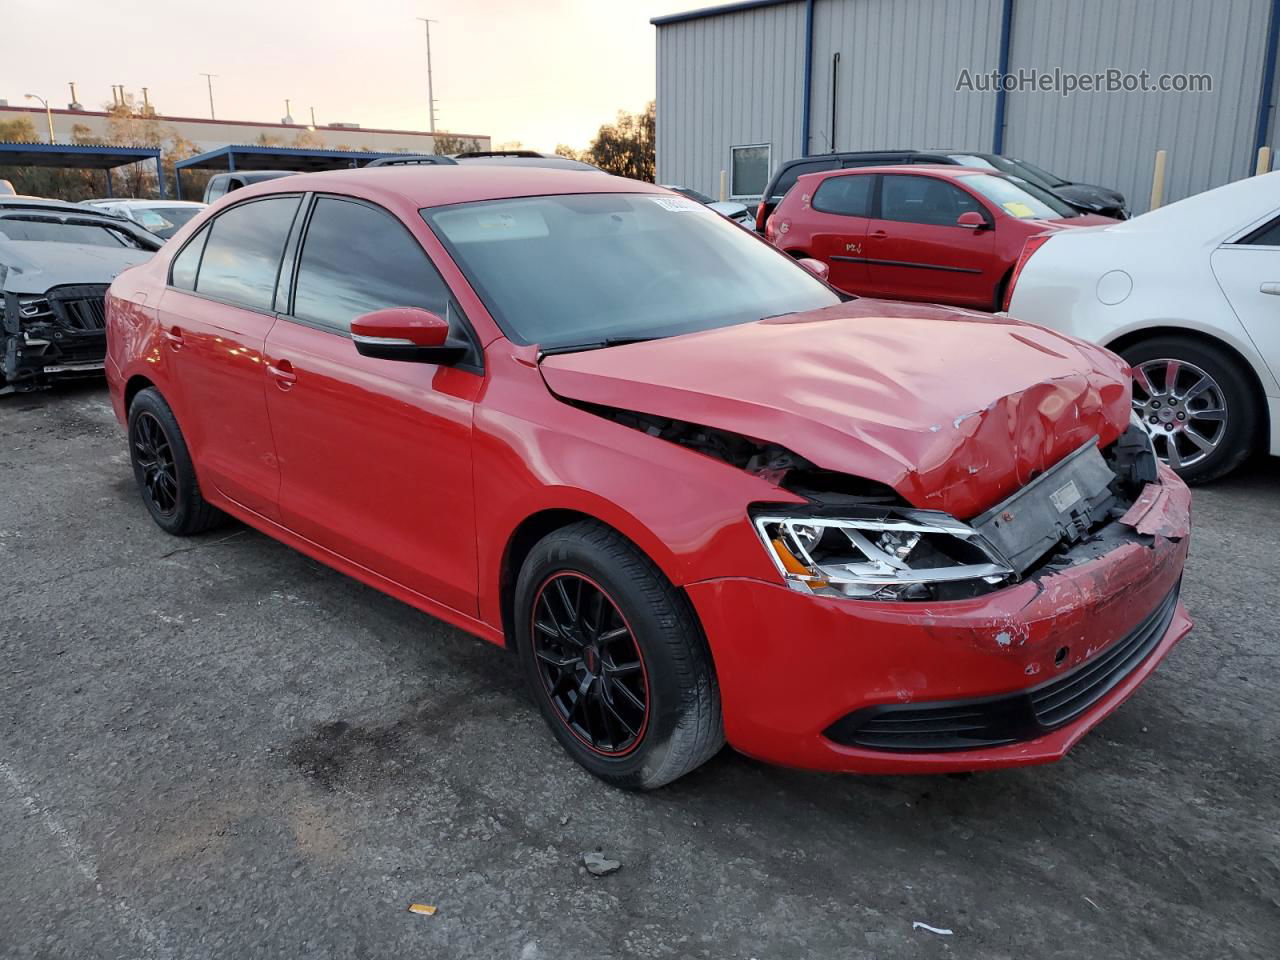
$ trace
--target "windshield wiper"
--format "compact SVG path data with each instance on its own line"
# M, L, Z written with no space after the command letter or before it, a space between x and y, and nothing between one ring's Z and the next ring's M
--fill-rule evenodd
M608 337L601 340L577 344L563 345L545 348L540 351L543 356L587 351L637 343L648 342L663 338L655 336L625 336L623 337Z

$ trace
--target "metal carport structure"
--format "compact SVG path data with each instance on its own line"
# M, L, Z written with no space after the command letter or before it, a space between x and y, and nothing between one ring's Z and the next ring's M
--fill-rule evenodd
M157 172L159 196L166 199L166 193L160 147L136 147L82 144L0 142L0 166L28 166L73 169L104 170L107 196L112 196L111 170L129 164L154 160Z
M380 158L403 156L402 152L353 151L333 149L286 147L258 145L228 145L181 160L175 164L176 195L181 198L181 174L184 169L208 169L228 172L260 170L286 170L299 173L358 167Z

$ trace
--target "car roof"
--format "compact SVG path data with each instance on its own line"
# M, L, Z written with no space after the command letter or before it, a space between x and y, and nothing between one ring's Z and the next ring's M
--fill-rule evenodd
M74 202L18 195L0 195L0 208L5 210L16 209L28 209L41 211L105 217L109 219L122 219L106 211Z
M193 207L202 208L207 205L202 202L173 199L169 200L133 198L103 198L91 200L81 201L81 203L96 206L115 205L141 209L152 208L183 207Z
M304 191L348 193L359 196L388 195L423 207L506 198L585 193L668 193L652 183L611 176L601 176L599 171L566 170L532 166L505 166L482 164L444 166L393 166L359 169L348 169L302 174L247 186L229 196L244 197Z
M801 180L812 178L823 179L834 177L886 173L897 175L909 175L915 173L920 173L939 178L954 179L977 174L994 176L1012 180L1019 179L1003 172L984 168L961 166L953 164L914 164L905 167L900 165L881 165L820 171L800 176Z

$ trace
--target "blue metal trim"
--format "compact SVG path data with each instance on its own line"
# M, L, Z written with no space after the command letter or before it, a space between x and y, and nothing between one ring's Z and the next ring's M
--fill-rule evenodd
M120 165L160 157L162 151L158 148L50 143L33 143L0 141L0 154L12 153L61 154L80 156L115 157L120 158Z
M726 14L780 5L785 3L798 2L798 0L741 0L741 2L729 3L690 11L651 18L649 22L656 26L662 26Z
M995 112L992 153L999 154L1003 152L1006 115L1007 93L1002 82L1009 70L1012 27L1014 12L1014 0L1003 0L1000 42L997 68L1001 83L996 92Z
M1280 42L1280 0L1272 0L1269 18L1267 40L1261 82L1254 148L1255 159L1259 149L1265 145L1268 138L1272 104L1271 99L1275 81L1277 58L1277 47Z
M155 161L156 165L159 199L167 199L166 192L166 187L163 168L163 163L161 158L157 157Z
M811 96L814 17L815 0L806 0L804 61L803 70L801 147L800 153L802 157L809 156L811 125ZM832 93L833 99L835 95L834 88ZM836 149L832 143L832 150Z

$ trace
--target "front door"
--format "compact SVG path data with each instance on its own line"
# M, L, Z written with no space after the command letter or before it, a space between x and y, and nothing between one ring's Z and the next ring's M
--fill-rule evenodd
M1280 380L1280 219L1236 243L1225 244L1213 252L1211 260L1212 269L1228 300L1272 375Z
M173 261L170 284L158 303L158 315L174 375L171 400L202 484L208 484L228 498L262 516L276 519L279 475L267 412L263 355L266 338L275 322L273 300L285 241L300 203L299 195L255 199L226 209L191 239Z
M993 228L975 229L957 226L959 214L974 210L991 217L975 197L942 178L910 174L886 174L881 177L879 216L870 222L865 247L868 264L868 285L871 295L893 299L942 303L991 310L1000 273L995 262L995 236Z
M281 472L280 504L283 524L294 532L344 558L431 599L473 616L477 613L477 570L471 445L473 404L483 377L473 370L360 356L350 337L350 322L359 315L389 306L418 306L463 323L445 285L414 236L390 213L361 201L321 195L316 201L299 253L291 310L281 318L267 339L267 401Z

